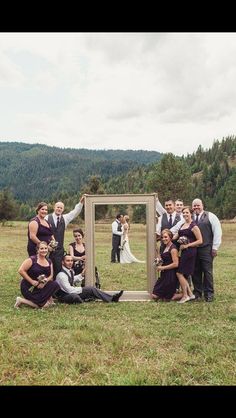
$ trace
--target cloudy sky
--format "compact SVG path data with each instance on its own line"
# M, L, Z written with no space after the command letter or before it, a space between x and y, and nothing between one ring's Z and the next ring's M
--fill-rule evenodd
M200 144L205 148L211 147L214 140L236 134L236 33L56 33L31 33L0 33L0 141L17 141L29 143L38 143L63 147L98 149L140 149L174 153L180 155L194 152Z

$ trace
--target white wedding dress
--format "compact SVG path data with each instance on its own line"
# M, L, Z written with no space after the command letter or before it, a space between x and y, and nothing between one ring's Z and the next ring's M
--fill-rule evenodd
M141 261L136 258L131 252L129 244L128 231L129 228L127 223L125 223L122 227L122 231L123 229L124 233L121 237L121 241L120 258L120 262L121 264L128 263L134 263L132 262L141 263L145 263L145 261Z

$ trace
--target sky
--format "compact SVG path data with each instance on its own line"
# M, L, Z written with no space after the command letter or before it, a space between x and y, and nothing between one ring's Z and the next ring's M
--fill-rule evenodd
M200 144L205 149L210 148L215 141L236 133L236 33L190 33L108 32L104 33L68 32L48 33L44 32L8 33L0 32L0 141L13 141L29 143L37 143L66 148L153 150L164 153L171 152L176 155L184 155L195 152Z

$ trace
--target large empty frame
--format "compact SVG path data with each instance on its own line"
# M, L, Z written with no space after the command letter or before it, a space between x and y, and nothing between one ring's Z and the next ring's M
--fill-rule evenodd
M108 195L85 195L85 223L86 245L86 285L94 285L95 281L95 250L94 246L95 238L95 230L94 226L95 220L95 205L105 205L109 204L111 205L128 204L137 205L146 204L146 220L147 228L146 239L147 243L146 247L147 255L146 257L147 261L147 291L125 291L122 297L122 300L150 300L150 293L151 293L156 279L155 270L155 266L153 266L153 262L156 255L156 239L155 235L156 225L156 194L126 194L122 195L114 194Z

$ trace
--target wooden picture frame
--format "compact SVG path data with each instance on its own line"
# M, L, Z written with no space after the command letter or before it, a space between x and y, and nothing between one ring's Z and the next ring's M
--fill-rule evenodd
M155 233L156 229L156 193L151 194L126 194L122 195L118 194L85 195L85 224L86 246L86 285L94 286L95 282L95 249L94 245L95 241L95 205L119 205L124 204L139 205L146 204L146 254L147 276L147 285L146 290L142 291L133 290L131 291L125 291L120 300L151 300L150 294L152 292L156 279L156 269L153 263L156 256L156 237ZM103 290L109 293L112 290Z

